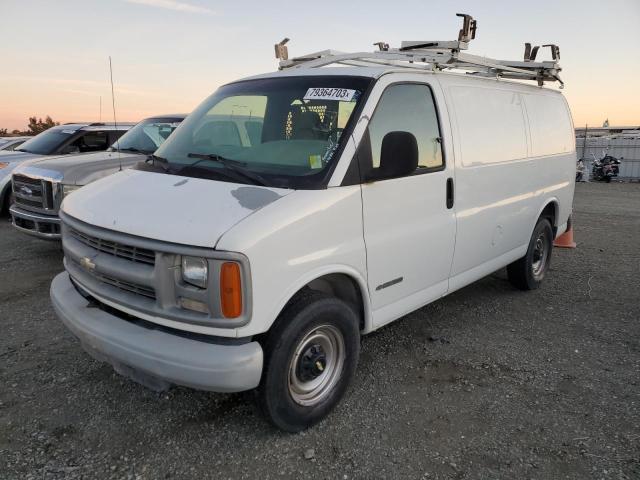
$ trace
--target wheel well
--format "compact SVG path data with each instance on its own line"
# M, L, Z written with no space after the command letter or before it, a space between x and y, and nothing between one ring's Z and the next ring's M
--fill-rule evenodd
M0 214L3 214L9 211L10 197L12 190L10 181L0 192Z
M356 280L348 275L339 273L325 275L315 279L305 285L293 298L306 289L318 291L331 295L353 305L359 316L361 329L365 328L365 316L364 301L361 290Z
M553 232L555 237L557 230L557 212L558 206L556 202L552 201L547 204L540 214L540 218L548 218L552 226Z

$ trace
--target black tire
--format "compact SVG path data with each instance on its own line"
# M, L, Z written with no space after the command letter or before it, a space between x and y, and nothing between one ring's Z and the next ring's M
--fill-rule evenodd
M343 396L356 370L360 347L359 318L353 307L341 300L319 292L309 291L300 295L285 308L262 343L265 357L261 382L256 391L256 397L259 408L269 421L279 428L289 432L298 432L320 421L334 408ZM322 352L326 353L322 346L326 340L319 334L341 336L343 341L342 350L338 347L331 351L340 352L332 357L327 353L323 363ZM295 387L319 380L324 389L318 386L318 398L303 399Z
M13 192L10 183L5 189L0 196L0 215L8 215L10 206L13 202Z
M538 221L533 231L529 244L526 255L507 266L508 280L517 288L523 290L533 290L539 287L550 265L551 256L553 245L553 230L550 221L546 218L542 217ZM543 252L540 251L541 245L542 241ZM543 254L543 258L539 257Z

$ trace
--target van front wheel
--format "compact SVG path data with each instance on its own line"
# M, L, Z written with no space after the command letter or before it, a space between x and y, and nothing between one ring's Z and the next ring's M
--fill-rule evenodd
M523 290L530 290L537 289L540 285L549 267L553 245L553 231L551 224L547 218L540 218L535 227L525 256L507 266L508 280L517 288Z
M265 361L261 383L257 390L258 407L274 425L286 431L295 432L302 430L324 418L342 398L355 372L360 348L359 323L357 314L350 305L336 298L317 292L308 292L301 295L285 309L269 332L263 345Z

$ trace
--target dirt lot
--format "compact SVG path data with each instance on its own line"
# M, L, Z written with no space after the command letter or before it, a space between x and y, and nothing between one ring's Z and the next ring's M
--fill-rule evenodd
M111 368L89 358L55 317L49 305L48 288L52 277L62 269L60 247L16 233L4 218L0 224L0 478L302 478L370 478L639 479L640 470L640 184L591 184L577 186L575 206L576 250L555 250L550 274L541 290L525 293L514 290L500 271L365 338L357 378L344 401L328 419L302 434L290 435L274 430L259 417L250 394L210 394L179 387L159 395L114 374Z

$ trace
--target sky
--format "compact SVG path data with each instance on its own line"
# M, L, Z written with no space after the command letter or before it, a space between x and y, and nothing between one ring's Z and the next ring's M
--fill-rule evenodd
M290 56L331 48L346 51L374 50L373 42L383 41L398 47L402 40L455 40L460 26L459 12L471 14L478 22L478 31L467 52L495 58L521 60L525 41L537 45L552 43L560 45L564 92L569 102L576 127L601 125L608 118L611 125L640 125L640 51L637 38L640 21L640 0L574 0L500 1L480 0L435 2L430 0L398 1L325 0L321 2L237 0L0 0L0 128L25 129L29 116L50 117L59 122L113 120L108 57L112 56L117 120L136 121L152 115L189 112L221 85L246 76L276 70L273 44L288 36ZM537 59L550 58L547 48Z

